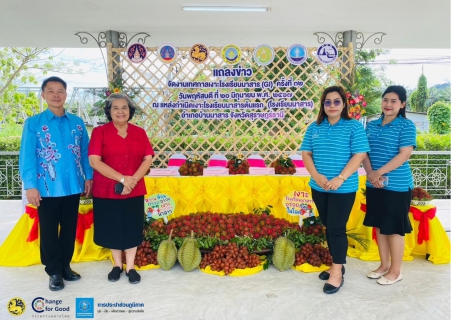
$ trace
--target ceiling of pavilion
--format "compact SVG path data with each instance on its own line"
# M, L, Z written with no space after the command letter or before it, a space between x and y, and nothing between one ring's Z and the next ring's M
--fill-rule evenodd
M386 33L382 40L382 44L377 47L371 39L365 44L365 48L450 48L450 0L423 1L417 0L382 0L374 1L340 0L315 0L311 1L289 0L231 0L227 1L187 0L133 0L129 1L109 0L38 0L0 0L0 46L95 47L96 43L91 40L84 46L74 34L80 31L85 31L97 36L100 31L114 30L127 33L129 37L138 32L147 32L152 36L146 40L146 46L157 46L164 42L170 42L180 47L189 46L198 42L211 46L220 46L231 43L241 46L254 46L264 43L274 46L288 46L294 43L300 43L306 46L316 46L318 42L314 32L323 31L333 36L339 31L354 30L363 33L366 38L377 31ZM262 13L214 13L181 11L181 7L187 5L230 5L271 7L271 11Z

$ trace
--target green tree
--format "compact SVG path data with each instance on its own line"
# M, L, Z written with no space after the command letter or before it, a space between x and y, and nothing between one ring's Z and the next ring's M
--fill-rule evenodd
M451 88L450 83L446 83L444 84L436 85L430 88L429 89L429 98L426 103L426 107L428 108L434 104L439 101L443 101L448 102L450 101L451 92Z
M30 105L38 106L38 101L36 95L26 95L15 92L19 86L25 84L38 84L37 78L36 74L46 74L49 72L66 73L84 73L80 70L73 70L78 66L78 62L71 62L67 63L62 61L53 54L51 48L22 47L24 48L2 47L0 51L0 122L15 121L17 115L21 113L28 114L34 110Z
M419 78L418 83L417 90L414 91L411 95L410 99L410 103L412 110L412 111L419 112L426 112L427 110L426 103L429 97L429 94L427 86L427 80L423 73Z
M429 128L432 133L445 134L450 134L450 126L451 106L444 102L440 101L437 102L428 109L427 116L429 120Z

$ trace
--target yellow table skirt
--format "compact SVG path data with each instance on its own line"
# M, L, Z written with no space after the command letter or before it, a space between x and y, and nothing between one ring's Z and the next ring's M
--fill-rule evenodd
M283 218L291 222L299 222L299 217L288 215L282 204L282 198L292 190L311 192L308 182L310 177L302 176L287 176L283 175L267 176L236 175L238 176L212 177L145 177L148 194L163 193L172 197L176 204L175 212L169 219L195 212L207 212L234 213L238 212L251 213L254 208L263 208L269 205L273 205L272 214L278 218ZM39 237L33 241L27 241L35 220L25 213L19 220L0 248L0 266L27 266L40 263ZM413 260L412 254L426 255L430 254L429 260L435 263L449 263L449 249L450 243L438 219L434 218L430 222L430 240L420 245L416 244L416 236L418 232L418 221L411 221L415 231L406 238L405 260ZM109 250L98 246L93 241L93 224L84 231L84 239L83 244L76 240L72 262L103 260L108 258ZM346 229L356 229L352 232L361 233L364 237L371 240L371 229L363 226L364 213L360 209L360 203L365 199L361 192L357 192L356 199ZM379 260L376 244L372 242L367 253L349 238L349 244L356 248L349 248L348 255L352 257L357 257L363 260ZM80 205L79 210L80 215L86 214L92 210L92 205ZM359 176L359 190L365 186L366 176Z
M424 256L428 255L428 260L436 264L443 264L450 263L450 241L442 225L437 217L428 220L429 228L429 240L419 243L419 226L420 222L414 219L412 212L409 212L409 217L413 230L411 233L405 235L405 245L403 259L405 261L410 261L414 259L413 255L419 255ZM365 212L359 208L359 210L353 210L347 226L348 229L356 229L352 232L361 233L370 243L367 251L359 244L349 239L348 256L357 258L368 261L380 261L377 243L373 238L373 228L364 226L363 221L365 217ZM427 206L410 206L424 212L435 207L432 204ZM365 199L362 199L362 204L366 204Z

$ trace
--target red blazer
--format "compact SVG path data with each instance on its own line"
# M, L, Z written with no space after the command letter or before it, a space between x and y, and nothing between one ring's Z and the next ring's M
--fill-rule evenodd
M101 126L94 128L90 141L88 155L94 155L101 156L102 161L120 173L124 175L132 176L142 163L144 157L150 155L154 156L154 151L144 129L129 123L128 125L126 138L122 138L118 133L112 121ZM98 172L94 170L92 192L94 197L114 199L122 199L144 195L147 193L143 177L139 180L136 186L129 195L119 195L114 193L114 185L118 182L102 175Z

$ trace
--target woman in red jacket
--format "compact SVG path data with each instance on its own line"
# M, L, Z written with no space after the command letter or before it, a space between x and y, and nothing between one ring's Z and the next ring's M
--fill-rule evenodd
M93 130L89 147L89 158L90 164L94 170L93 183L94 241L97 245L111 249L114 262L114 267L108 275L108 281L118 281L122 272L122 251L125 251L126 261L126 275L133 284L140 282L140 276L134 268L134 263L137 247L143 240L143 233L144 197L146 189L143 177L151 165L154 152L145 131L141 128L128 122L134 115L136 108L128 96L121 94L112 94L107 100L104 108L105 114L109 122Z

